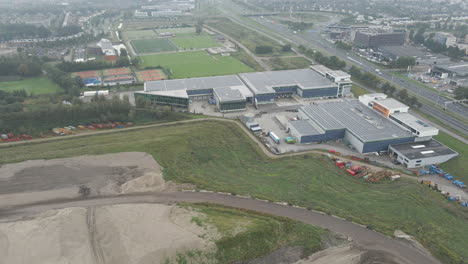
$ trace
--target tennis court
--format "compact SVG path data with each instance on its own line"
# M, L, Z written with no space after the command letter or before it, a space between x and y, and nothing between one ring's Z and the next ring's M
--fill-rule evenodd
M137 53L154 53L172 51L176 51L177 47L168 40L166 39L140 39L138 40L132 40L131 43L134 49Z
M131 72L130 68L115 68L111 69L107 69L103 70L103 75L106 76L111 76L120 75L129 74Z
M141 71L136 73L137 77L140 82L151 81L161 80L166 78L165 74L160 70L144 70L146 71Z

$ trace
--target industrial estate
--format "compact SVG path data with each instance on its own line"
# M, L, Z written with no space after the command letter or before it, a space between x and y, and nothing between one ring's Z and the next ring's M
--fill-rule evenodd
M38 263L42 264L81 263L110 264L254 264L258 263L279 264L468 264L468 174L465 167L468 160L468 2L453 0L412 1L332 0L118 0L86 1L26 0L16 1L0 0L0 264Z

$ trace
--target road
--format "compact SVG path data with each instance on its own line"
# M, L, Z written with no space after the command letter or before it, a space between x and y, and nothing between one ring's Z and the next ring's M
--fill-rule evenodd
M318 28L306 32L302 34L295 34L291 32L287 26L275 23L267 18L256 17L254 20L268 29L268 32L256 26L255 31L260 32L279 42L284 42L284 41L301 45L314 49L319 49L335 55L349 63L357 65L364 71L375 74L377 66L367 61L352 53L337 48L332 44L320 37L320 28L337 21L331 21L317 24ZM431 115L460 132L468 135L468 125L466 121L468 118L468 107L463 104L449 104L447 110L453 113L450 114L425 103L421 110L427 114ZM453 100L406 80L398 78L381 69L379 77L387 81L407 89L411 92L427 100L440 107L443 107L445 102ZM241 18L234 13L241 14L247 11L229 2L223 8L229 8L224 10L224 14L230 18L235 22L249 28L254 28L252 25L247 23ZM461 119L453 117L454 114L460 116Z
M368 250L376 250L385 252L393 256L398 259L400 263L427 264L439 264L440 262L433 257L424 249L413 246L407 242L394 239L373 231L357 224L338 218L317 212L304 209L248 198L220 194L196 192L169 192L152 194L99 198L94 198L82 200L58 201L41 204L25 206L19 208L0 211L0 218L21 217L50 210L72 207L91 207L116 204L149 203L174 203L185 202L194 203L205 202L251 210L278 216L286 217L312 225L328 229L336 233L351 237L356 244ZM92 214L89 220L92 226Z

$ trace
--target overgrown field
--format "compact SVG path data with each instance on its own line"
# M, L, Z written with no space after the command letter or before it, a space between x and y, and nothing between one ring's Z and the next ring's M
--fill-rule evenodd
M175 79L182 78L212 76L234 74L254 71L252 69L235 58L230 56L211 55L204 51L197 51L193 52L185 52L161 54L141 56L141 67L152 67L161 66L171 70L172 72L171 78Z
M245 261L264 256L273 251L280 248L294 246L299 246L304 249L302 258L322 249L321 237L330 234L325 230L288 219L245 210L241 210L210 204L180 204L181 206L189 208L205 216L206 217L193 217L191 221L202 227L215 226L221 237L215 241L217 251L208 253L187 251L189 252L183 252L178 255L179 263L201 263L200 259L207 259L209 263L236 263L240 261Z
M273 55L291 55L295 53L291 52L282 52L282 46L278 43L271 39L261 34L246 28L228 20L220 20L216 22L210 22L209 25L214 28L231 37L238 41L247 47L250 51L255 52L256 46L271 46L273 49ZM266 55L271 56L271 53Z
M45 77L37 77L35 78L29 78L21 80L16 81L0 82L0 90L8 92L12 92L16 90L25 90L29 94L37 95L40 94L50 94L62 91L62 89L56 84L47 78Z
M275 57L268 60L268 62L271 66L273 70L280 70L299 69L303 69L308 67L312 64L311 63L310 61L302 57L296 56L298 57Z
M195 123L155 128L151 128L108 135L98 135L85 138L71 138L63 141L12 147L0 148L0 163L18 162L31 159L47 159L92 154L113 153L127 151L140 151L150 153L164 168L164 175L167 180L196 184L199 188L253 195L264 199L284 201L338 215L350 220L367 225L371 228L391 236L396 228L414 236L437 257L445 263L468 263L468 210L449 202L439 194L422 185L404 180L377 184L371 184L349 176L341 169L337 168L327 157L319 155L305 155L275 159L269 159L259 150L255 142L251 141L235 124L212 121L205 121Z

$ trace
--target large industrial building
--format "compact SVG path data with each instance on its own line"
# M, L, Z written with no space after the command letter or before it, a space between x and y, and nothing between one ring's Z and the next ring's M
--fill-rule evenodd
M387 98L387 95L378 93L360 96L358 100L348 100L330 103L320 103L304 106L300 109L298 114L299 120L288 122L288 129L292 136L300 143L311 143L335 140L342 140L351 145L360 153L387 151L390 146L408 143L423 142L434 147L438 143L432 143L432 137L438 134L439 130L408 113L409 107L391 98ZM439 146L438 150L442 153L445 146ZM447 148L446 152L454 151Z
M275 98L280 97L289 97L295 95L304 98L317 98L340 97L350 93L350 77L347 82L349 85L340 85L341 79L333 80L315 70L307 69L295 70L271 71L266 72L244 73L239 75L244 82L254 94L254 99L253 103L256 105L273 103ZM332 73L333 71L329 70L325 73ZM335 71L336 74L341 71Z
M382 46L391 46L402 45L405 43L406 35L405 31L384 32L374 31L357 31L354 39L353 44L358 47L367 48L374 48Z
M342 102L322 103L304 106L299 111L298 115L301 120L289 122L288 127L292 136L296 138L298 142L305 143L322 142L341 139L352 145L360 153L378 152L387 150L389 145L403 143L414 142L415 136L409 132L401 128L373 110L365 106L357 100L348 100Z
M190 100L197 100L208 99L214 96L217 100L216 102L220 111L226 111L241 110L245 109L246 102L252 100L252 93L236 75L228 75L226 76L207 77L169 80L165 80L145 82L143 92L135 92L135 98L144 98L152 104L174 106L172 107L188 108Z
M438 77L442 79L448 79L451 84L459 86L468 86L468 62L460 62L458 63L453 63L441 64L433 65L431 71L431 75Z
M378 54L382 59L386 59L391 61L395 61L399 58L404 57L414 57L416 61L416 64L428 65L441 64L450 62L450 58L444 55L430 52L425 52L415 47L408 45L399 45L395 46L386 46L378 47Z
M172 80L165 80L145 82L143 92L136 92L134 96L143 98L154 104L168 105L170 106L188 108L191 100L203 100L213 98L221 112L245 110L248 102L257 106L274 102L275 98L296 96L304 98L318 98L341 97L351 93L351 83L349 75L341 71L333 71L325 67L319 67L314 69L305 69L248 73L233 75Z

